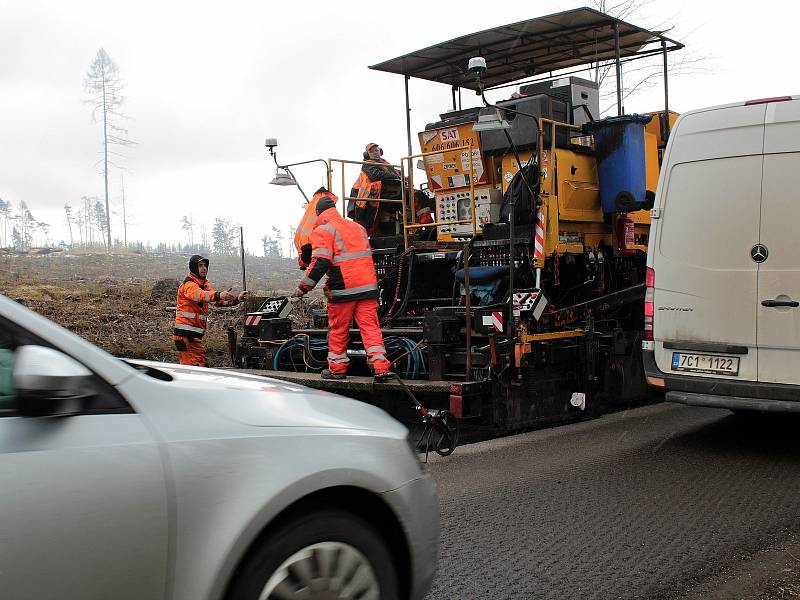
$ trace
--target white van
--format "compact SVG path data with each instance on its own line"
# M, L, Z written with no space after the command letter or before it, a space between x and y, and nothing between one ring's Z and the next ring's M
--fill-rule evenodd
M644 363L649 385L665 390L667 400L694 405L726 407L735 410L800 412L800 95L751 101L689 112L680 117L672 130L664 158L654 207L649 246L645 310Z

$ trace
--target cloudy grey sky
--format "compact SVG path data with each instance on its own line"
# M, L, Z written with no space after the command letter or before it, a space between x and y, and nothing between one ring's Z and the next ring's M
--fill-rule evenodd
M259 238L274 225L286 231L301 215L302 198L297 190L267 185L275 172L262 143L267 136L279 138L278 154L282 162L334 157L358 159L366 141L380 142L392 162L405 153L403 77L367 70L367 66L459 35L588 4L566 0L548 3L432 2L261 2L91 1L0 0L0 197L15 204L25 200L35 217L51 224L51 241L67 239L63 203L79 204L81 196L102 195L102 179L95 163L99 158L101 131L85 101L82 80L100 46L110 54L127 84L125 107L130 135L139 145L125 151L125 185L130 221L128 239L156 242L186 240L179 223L184 214L209 227L217 216L243 225L250 250L259 252ZM712 55L707 72L670 80L670 108L678 111L759 97L800 93L800 72L790 66L800 9L796 1L765 0L748 8L721 1L655 0L629 21L647 28L674 22L672 37L684 42L694 55ZM445 86L412 80L412 128L416 133L450 105L450 90ZM637 94L626 103L627 112L654 110L664 106L661 85ZM294 170L308 192L321 185L324 169L319 163ZM120 175L115 171L111 176L112 210L119 212ZM121 237L121 216L113 215L112 234ZM464 95L464 104L475 104L477 99Z

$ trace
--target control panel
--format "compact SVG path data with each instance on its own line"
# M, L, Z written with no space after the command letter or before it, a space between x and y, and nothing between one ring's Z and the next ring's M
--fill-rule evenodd
M471 219L472 213L469 190L466 190L441 193L437 193L435 198L436 218L436 223L443 223L438 227L437 236L438 241L465 241L463 235L472 233L472 223L452 224L447 222ZM502 193L493 187L474 188L475 198L476 222L477 233L480 233L484 225L488 223L495 223L499 221L502 198Z
M281 296L279 297L272 297L266 298L257 312L264 318L284 318L288 316L292 309L288 297Z

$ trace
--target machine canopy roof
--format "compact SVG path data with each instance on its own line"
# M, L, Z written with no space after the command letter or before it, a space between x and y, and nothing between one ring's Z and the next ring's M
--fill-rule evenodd
M481 74L484 87L491 88L537 75L615 60L615 42L614 25L618 24L620 59L662 52L663 41L668 51L681 49L683 45L656 32L648 31L590 8L579 8L547 16L527 20L463 36L371 66L371 69L389 72L475 90L477 86L475 75L467 70L468 59L481 55L486 59L488 70Z

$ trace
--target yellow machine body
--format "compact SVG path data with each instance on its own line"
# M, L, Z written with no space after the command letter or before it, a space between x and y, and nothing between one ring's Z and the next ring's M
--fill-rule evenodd
M474 186L491 183L488 171L485 167L483 154L481 150L479 133L472 130L472 122L419 132L419 141L423 154L434 153L423 157L429 187L431 191L451 190L469 187L469 175L472 170ZM470 165L470 153L473 157Z
M621 218L631 219L634 223L635 249L646 252L649 235L650 211L644 210L618 215L605 215L602 210L596 160L592 151L591 138L580 139L588 145L586 150L547 147L542 153L542 198L546 203L545 243L544 254L583 253L587 247L595 247L602 242L616 249L616 221ZM511 152L500 157L484 156L480 149L480 139L477 132L472 131L472 122L459 125L420 132L419 137L423 153L443 151L424 158L429 189L438 194L464 191L469 184L467 171L469 159L468 147L472 148L475 172L475 185L494 187L504 195L519 169L516 157ZM664 138L664 111L650 113L654 117L645 128L646 189L655 193L659 175L661 158L666 144ZM458 239L452 231L440 229L436 238L441 242L452 242ZM535 151L525 150L518 153L523 166L532 160ZM673 126L678 114L669 112L669 127ZM493 203L499 203L495 196Z

